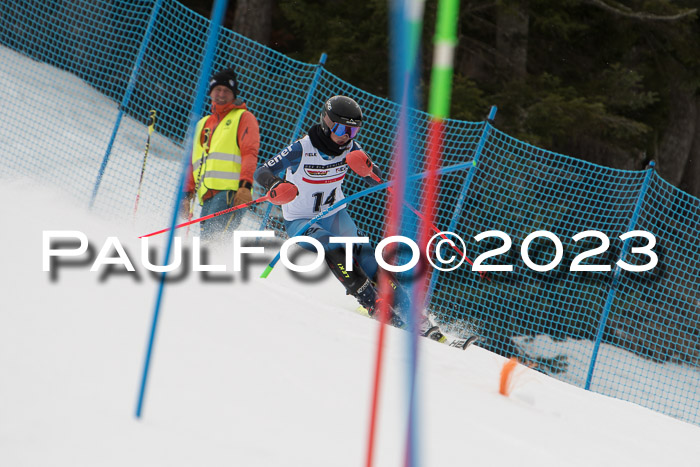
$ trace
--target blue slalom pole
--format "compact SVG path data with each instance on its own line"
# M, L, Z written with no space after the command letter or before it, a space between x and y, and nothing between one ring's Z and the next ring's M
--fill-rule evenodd
M424 6L422 0L399 0L393 2L393 20L391 24L392 49L396 62L392 69L392 89L393 99L401 105L395 142L394 163L394 178L398 182L393 194L395 204L392 208L398 212L398 234L416 238L420 229L417 223L409 220L408 206L418 204L418 179L408 177L408 167L417 166L419 161L416 152L418 145L414 143L412 136L417 133L415 119L411 111L415 106L415 86L420 55L420 41ZM410 334L407 345L409 359L406 370L407 427L404 463L405 467L413 467L419 464L420 416L419 382L417 378L418 352L419 347L417 325L422 309L417 299L421 292L412 280L407 286L406 292L411 298L410 306L407 312L407 324Z
M185 144L185 154L182 161L178 186L175 196L176 202L173 209L171 226L163 265L168 265L173 242L179 207L182 201L185 178L189 162L196 124L201 117L203 105L206 95L208 80L214 59L219 31L228 0L215 0L205 50L205 55L200 70L196 96L190 116L189 127ZM148 375L154 344L159 313L162 304L166 275L165 271L161 276L155 303L152 322L144 364L136 412L136 419L141 417Z

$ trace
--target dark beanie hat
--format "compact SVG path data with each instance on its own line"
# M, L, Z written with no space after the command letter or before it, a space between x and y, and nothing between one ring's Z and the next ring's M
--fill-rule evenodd
M238 96L237 81L235 72L233 68L230 68L220 71L212 76L209 82L208 94L211 94L212 90L217 86L222 85L230 89L233 93L235 98Z

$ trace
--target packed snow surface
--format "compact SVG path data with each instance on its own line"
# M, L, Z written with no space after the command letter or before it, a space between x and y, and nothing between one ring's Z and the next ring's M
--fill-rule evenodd
M211 249L206 264L226 265L227 272L210 273L221 281L203 280L201 273L187 273L181 281L166 286L142 419L133 416L158 283L141 264L140 226L103 220L78 208L54 188L27 189L22 179L1 184L3 227L0 231L3 263L0 280L4 292L0 315L0 466L190 466L194 465L297 466L364 466L367 445L372 385L379 323L354 313L355 303L332 278L319 273L305 273L302 281L279 265L267 279L257 278L279 245L266 245L243 272L233 273L229 242ZM419 370L418 465L552 466L571 465L697 466L700 458L700 428L627 402L585 391L524 367L517 369L514 389L509 398L498 394L499 374L505 359L473 345L465 352L420 338ZM408 363L408 333L388 327L378 422L376 466L402 466L406 435ZM109 237L117 237L137 270L130 274L120 265L89 271L95 258L77 257L78 265L42 272L42 232L57 230L83 231L96 257ZM151 243L162 256L162 239Z

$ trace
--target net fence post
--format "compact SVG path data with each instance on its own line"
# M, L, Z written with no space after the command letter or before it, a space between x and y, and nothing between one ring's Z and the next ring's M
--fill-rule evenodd
M311 83L305 100L292 136L291 141L295 141L299 137L302 128L303 122L310 108L313 95L315 92L319 82L320 76L327 59L327 53L322 53Z
M302 126L310 107L312 98L318 86L321 72L322 71L327 59L327 53L322 53L311 83L301 111L300 112L299 117L292 135L291 142L293 142L297 140L301 131ZM274 206L269 202L265 212L259 230L263 230L268 221L270 213L273 207Z
M89 208L92 209L107 165L118 130L125 110L130 103L131 97L137 81L141 65L151 38L156 20L163 1L164 0L155 0L154 4L145 33L135 60L127 87L119 107L119 111L108 143L106 151L100 166L89 204Z
M457 203L454 210L448 229L450 232L454 229L457 223L465 201L467 192L475 173L476 168L486 142L491 131L497 110L497 106L492 106L484 126L484 128L476 149L472 162L473 167L469 171L466 178Z
M484 127L472 160L472 165L469 169L466 177L451 219L447 231L452 232L455 228L463 208L468 190L475 173L476 168L486 142L490 134L497 111L497 106L491 106L487 119L484 123ZM426 304L430 304L439 276L440 270L436 269L432 275L426 297Z
M616 264L613 274L613 276L596 334L596 337L584 388L590 390L594 370L603 334L616 292L622 270L620 266ZM628 225L627 232L633 230L637 222L646 193L651 182L651 178L654 172L655 161L651 161L641 188L633 214ZM624 260L630 247L631 239L624 241L618 260Z

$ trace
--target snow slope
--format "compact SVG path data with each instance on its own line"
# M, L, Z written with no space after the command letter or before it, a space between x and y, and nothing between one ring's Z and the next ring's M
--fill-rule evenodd
M73 74L45 63L41 63L8 48L0 46L0 114L5 125L0 126L0 152L3 164L0 174L0 180L6 177L14 178L20 176L30 178L36 183L61 185L63 191L72 196L72 202L87 205L91 197L119 111L119 103L110 99ZM110 154L95 202L95 212L111 216L128 216L132 214L143 163L147 133L147 114L138 122L127 114L123 117ZM160 122L152 136L141 188L139 207L139 222L152 226L161 224L164 213L170 211L183 155L183 149L160 133ZM160 119L164 118L168 108L158 108ZM41 120L37 119L36 112L40 104Z
M143 417L135 420L134 411L157 283L140 265L138 235L144 233L128 225L97 221L51 188L24 191L22 202L11 202L23 179L0 185L2 227L0 231L2 302L0 314L0 466L180 466L203 465L288 466L364 466L378 323L354 313L355 303L332 278L302 281L278 266L267 280L257 279L265 264L277 251L271 247L245 273L232 273L231 253L225 245L213 251L208 263L227 264L229 278L222 282L205 282L194 274L166 289ZM474 346L464 352L421 339L420 352L419 465L559 466L568 465L698 466L700 462L700 428L629 403L586 391L522 367L514 391L509 399L497 393L499 372L505 359ZM402 466L406 428L407 333L389 328L375 466ZM42 268L42 234L43 230L78 230L84 232L97 253L108 236L118 237L139 273L110 274L99 280L105 270L89 272L90 263L71 268L59 268L55 282Z

